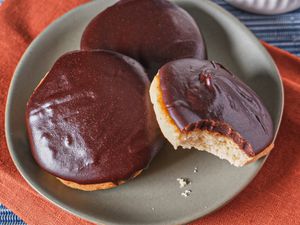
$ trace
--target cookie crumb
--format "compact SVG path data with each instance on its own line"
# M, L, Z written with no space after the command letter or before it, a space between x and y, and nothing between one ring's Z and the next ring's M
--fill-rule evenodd
M190 190L186 190L180 194L182 195L182 196L186 198L189 197L192 191Z
M178 183L179 181L180 187L181 188L182 188L186 186L192 182L187 178L177 178Z
M195 173L199 172L198 171L198 168L196 166L193 171Z

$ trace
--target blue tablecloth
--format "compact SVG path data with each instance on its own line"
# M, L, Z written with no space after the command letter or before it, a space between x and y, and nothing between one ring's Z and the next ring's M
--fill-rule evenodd
M300 9L292 12L280 15L269 16L252 14L253 13L247 13L236 8L231 6L223 0L212 0L230 12L241 20L258 38L278 47L290 52L296 55L300 56Z
M231 6L223 0L212 0L230 12L241 20L258 38L278 47L288 51L296 55L300 56L300 9L293 12L281 15L269 16L258 15L250 13L247 13ZM2 205L0 203L0 225L21 225L26 224L13 213ZM0 0L0 3L4 1Z
M2 205L0 205L0 225L21 225L25 224L21 219L9 210Z

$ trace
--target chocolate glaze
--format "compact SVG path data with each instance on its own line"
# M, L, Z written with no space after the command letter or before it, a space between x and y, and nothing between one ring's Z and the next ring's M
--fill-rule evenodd
M146 168L161 146L161 137L149 99L149 81L141 65L133 59L119 54L106 51L76 51L64 55L58 59L50 71L33 93L27 105L26 116L27 127L33 156L39 165L47 171L60 178L82 184L88 184L108 182L116 182L128 179L137 171Z
M204 130L214 131L232 138L249 156L253 156L259 153L272 142L274 134L272 120L267 110L260 99L255 92L239 79L218 63L207 61L202 61L195 59L182 59L165 64L159 71L160 85L164 102L170 115L180 130L184 132L193 130L197 128Z
M99 14L89 23L84 32L81 41L81 48L86 50L91 49L107 49L122 53L131 57L139 61L146 69L151 79L162 65L172 60L182 58L191 58L206 59L206 55L205 44L198 28L192 17L184 10L171 2L164 0L120 0L115 4Z

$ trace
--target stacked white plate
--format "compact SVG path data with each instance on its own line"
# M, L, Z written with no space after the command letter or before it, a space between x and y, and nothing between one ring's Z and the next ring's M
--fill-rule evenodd
M268 14L268 15L284 13L295 10L295 9L300 8L300 0L225 0L229 3L236 7L244 10L247 11L260 14Z

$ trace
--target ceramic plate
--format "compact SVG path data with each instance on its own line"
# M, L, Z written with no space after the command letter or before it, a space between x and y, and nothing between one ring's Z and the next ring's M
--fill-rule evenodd
M239 193L254 177L264 163L264 158L242 168L235 168L225 161L219 159L207 153L194 150L174 150L168 143L157 156L147 170L143 174L132 181L113 189L93 192L85 192L71 189L61 184L57 179L41 170L34 161L31 155L26 134L24 117L26 102L36 86L60 55L70 50L78 49L81 35L88 22L98 13L114 3L114 0L101 0L88 3L69 12L52 24L32 42L20 61L17 67L10 87L6 111L6 134L8 146L12 157L17 168L31 186L38 192L50 201L64 209L78 216L97 223L112 224L136 224L140 225L161 224L183 224L203 216L222 206ZM197 0L174 1L187 10L194 18L203 32L207 45L209 58L224 64L255 90L265 103L271 115L277 131L280 123L283 106L283 93L282 84L277 69L269 55L257 39L236 19L228 13L210 1ZM187 199L180 195L185 189L179 188L177 177L188 177L192 182L187 188L193 191ZM194 167L198 167L198 173L193 173Z

